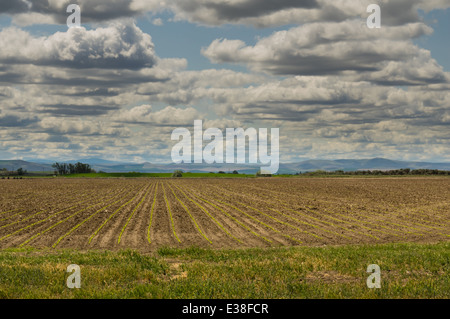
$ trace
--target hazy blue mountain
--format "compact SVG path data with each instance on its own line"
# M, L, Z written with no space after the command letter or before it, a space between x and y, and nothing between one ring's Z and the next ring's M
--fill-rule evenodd
M98 158L83 158L85 159L80 159L72 161L67 161L67 163L71 163L74 164L78 162L89 164L92 166L93 165L116 165L127 164L123 162L121 162L106 160Z
M405 168L416 169L429 169L450 170L450 163L439 163L398 161L380 158L367 159L309 160L296 163L280 163L279 174L287 173L291 174L299 172L304 172L320 170L331 171L342 170L346 171L369 170L388 170ZM156 173L169 172L176 170L180 170L192 172L216 172L220 171L229 172L236 170L241 173L255 174L259 169L261 165L249 164L168 164L136 163L125 163L117 162L95 158L88 158L71 161L66 161L66 163L73 163L80 162L90 164L92 168L97 171L112 172L152 172ZM16 170L21 167L29 172L54 171L50 164L40 163L18 160L0 160L0 168L6 168L9 170Z
M9 171L14 171L20 168L22 168L30 172L44 172L53 171L51 164L47 164L31 162L20 160L0 160L0 169L6 168Z

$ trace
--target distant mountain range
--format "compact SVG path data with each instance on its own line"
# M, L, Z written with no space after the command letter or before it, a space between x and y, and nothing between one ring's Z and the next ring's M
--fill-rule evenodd
M291 174L299 172L306 172L319 170L330 171L342 170L347 171L370 170L389 170L405 168L416 169L429 169L450 170L450 163L439 163L421 162L399 161L380 158L375 158L371 159L364 159L312 160L303 161L296 163L281 163L278 174ZM134 163L126 163L110 161L96 158L88 158L71 161L66 161L66 163L73 163L80 162L90 164L92 168L97 171L112 172L134 172L157 173L172 172L175 170L180 170L192 172L216 172L220 171L229 172L236 170L240 173L254 174L259 170L261 165L249 164L154 164L146 162L138 164ZM51 161L33 160L29 161L17 160L0 160L0 169L5 168L8 170L16 170L21 167L29 172L49 172L53 170Z

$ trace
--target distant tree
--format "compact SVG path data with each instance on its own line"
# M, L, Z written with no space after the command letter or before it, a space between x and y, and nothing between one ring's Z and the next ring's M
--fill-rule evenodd
M75 164L75 173L79 174L90 173L92 172L92 170L89 164L84 164L79 162Z
M181 170L175 170L172 175L172 177L176 177L177 178L182 177L183 173Z
M227 174L223 171L219 171L218 174Z
M55 162L52 166L59 175L76 174L90 173L93 171L89 164L85 164L79 162L74 165L74 164L61 163Z
M235 170L231 173L234 174L238 174L240 173L236 170Z
M17 168L17 174L20 176L24 175L25 173L26 175L26 170L23 170L23 168L19 168L18 170Z
M260 171L259 171L254 175L257 177L272 177L272 174L264 174Z

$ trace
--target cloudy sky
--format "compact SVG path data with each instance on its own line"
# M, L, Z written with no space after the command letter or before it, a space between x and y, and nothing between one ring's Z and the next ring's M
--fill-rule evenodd
M171 132L178 127L192 128L194 120L202 119L205 127L232 128L280 128L280 162L295 162L307 159L363 158L382 157L400 160L450 162L450 40L450 0L158 0L0 0L0 159L40 159L63 160L95 157L120 161L145 162L171 162ZM373 2L381 6L381 29L368 29L366 7ZM72 3L81 6L81 28L68 28L66 7Z

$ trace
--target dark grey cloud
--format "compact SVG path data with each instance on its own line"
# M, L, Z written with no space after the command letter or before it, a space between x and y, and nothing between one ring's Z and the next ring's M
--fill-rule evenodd
M69 143L71 142L69 138L67 136L63 135L59 135L51 134L46 140L46 142L59 143Z
M80 97L112 97L117 96L120 94L118 90L107 88L96 88L96 89L80 91L76 93L68 93L64 94L67 96Z
M209 25L220 25L230 23L252 25L258 27L266 27L317 22L339 22L356 18L367 18L369 14L365 11L369 5L376 2L372 0L346 1L321 0L311 1L273 1L239 0L220 1L212 0L173 0L165 1L175 14L176 19ZM434 8L445 8L450 6L447 0L386 0L379 3L381 7L383 25L396 26L421 21L418 10L430 11Z
M366 8L370 4L375 2L371 0L349 1L315 0L232 0L225 1L211 0L168 0L164 1L154 0L64 0L57 1L40 0L3 0L0 12L11 15L24 14L31 15L16 21L23 24L44 23L52 23L65 24L68 14L65 10L69 4L78 4L82 12L82 23L100 22L109 21L113 19L138 17L149 12L158 12L170 9L174 14L176 19L210 25L218 25L230 23L241 24L248 24L260 27L279 26L289 24L298 24L316 22L343 21L357 17L367 17ZM418 10L430 11L434 8L448 8L450 4L445 0L385 0L380 3L382 8L384 25L399 25L420 21ZM36 13L41 17L31 16Z
M265 1L255 0L247 0L243 1L230 1L224 2L206 1L180 1L176 4L185 12L190 13L204 8L209 9L220 19L230 21L234 21L242 18L255 17L272 13L280 10L294 8L305 8L309 9L318 7L316 0L269 0Z
M55 23L65 24L70 13L65 12L69 4L75 4L79 5L81 10L82 23L99 22L120 18L137 16L146 13L132 8L132 0L60 0L56 1L42 0L3 0L0 9L0 13L13 14L17 14L36 13L51 17ZM149 11L152 8L148 6Z
M0 115L0 127L7 127L11 128L18 127L25 127L33 124L38 122L40 120L36 117L20 117L16 115Z
M23 0L2 0L1 2L0 9L0 13L6 13L10 14L27 12L30 8L30 6Z
M44 105L36 112L48 114L52 116L59 117L67 117L90 116L95 116L104 115L112 111L121 108L118 106L86 105L54 104L56 105Z

